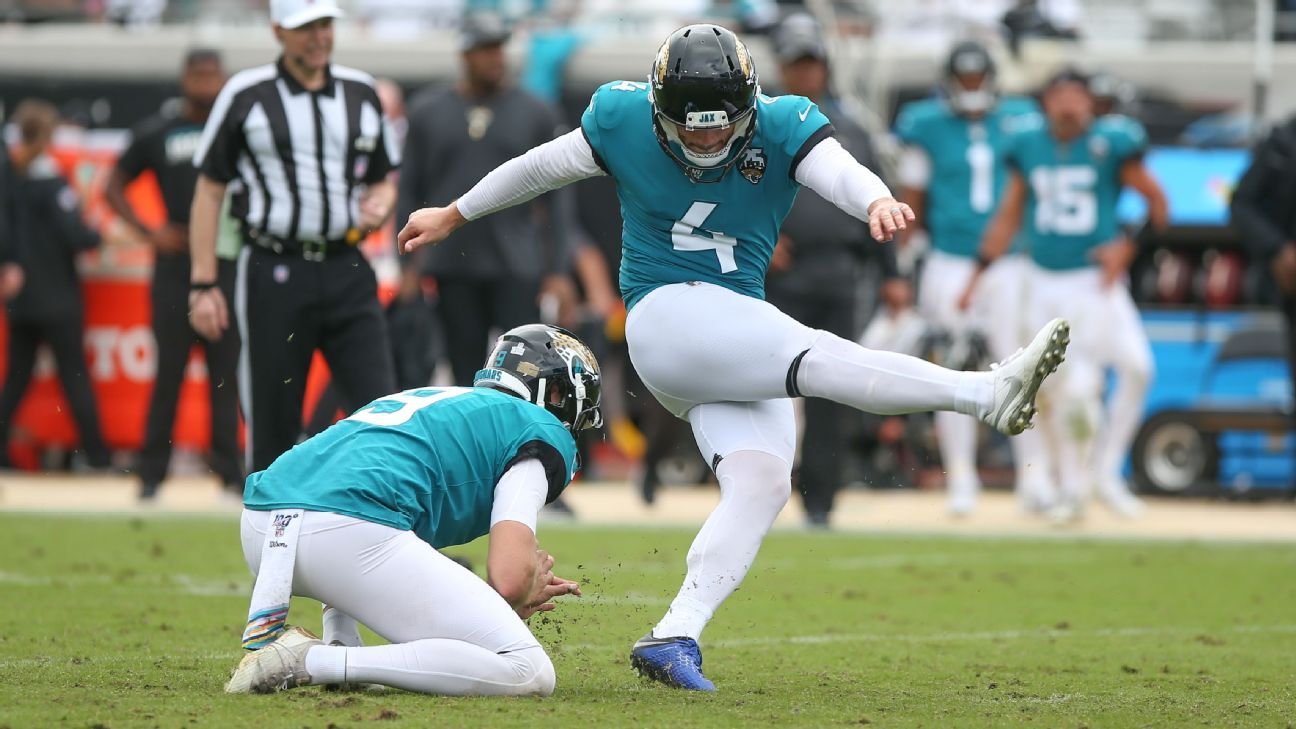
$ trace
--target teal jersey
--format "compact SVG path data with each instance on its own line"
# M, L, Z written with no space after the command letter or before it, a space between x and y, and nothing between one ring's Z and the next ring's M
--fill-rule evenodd
M1023 225L1032 258L1041 267L1054 270L1071 270L1095 265L1090 258L1090 250L1116 238L1118 234L1117 204L1121 189L1120 171L1125 162L1140 158L1147 146L1147 138L1142 126L1127 117L1109 116L1094 122L1084 134L1066 144L1059 143L1053 137L1046 118L1041 115L1032 118L1009 141L1008 164L1022 175L1028 190Z
M632 307L650 291L664 285L693 281L709 282L755 298L763 298L765 277L781 224L791 208L800 185L794 180L795 166L813 146L833 132L830 123L814 103L803 97L758 95L754 136L750 146L717 182L693 182L659 144L655 135L647 83L621 81L598 88L581 120L582 129L600 166L616 180L623 221L623 245L619 284L627 307Z
M896 132L902 142L923 151L929 159L931 171L926 192L925 223L933 248L951 255L974 258L978 255L981 236L1001 197L1008 178L1004 157L1007 142L1019 121L1039 112L1034 99L1010 96L1000 100L982 119L969 119L954 112L943 99L927 99L906 104L897 117Z
M488 532L496 483L514 462L535 457L543 464L549 481L548 501L556 498L574 475L576 459L575 440L557 418L545 409L505 393L485 388L418 388L378 399L326 430L283 454L266 469L247 478L243 505L252 510L296 508L337 513L413 532L436 548L468 542Z

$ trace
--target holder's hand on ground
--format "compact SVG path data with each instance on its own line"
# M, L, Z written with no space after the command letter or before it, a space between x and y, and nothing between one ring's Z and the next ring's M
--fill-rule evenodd
M195 331L209 341L218 341L229 325L228 308L222 292L217 286L212 288L191 290L189 294L189 321Z
M526 619L537 612L545 612L555 609L556 605L552 600L557 597L564 595L574 595L580 598L582 594L578 583L553 575L550 571L548 583L542 586L534 596L532 602L517 611L522 618Z
M467 222L453 202L449 206L438 208L425 208L417 210L409 216L407 223L398 234L398 242L403 252L410 253L424 245L439 243L449 236L452 232Z
M871 236L880 243L892 240L897 232L907 229L908 223L916 220L915 214L910 206L890 197L876 199L868 208L868 220Z

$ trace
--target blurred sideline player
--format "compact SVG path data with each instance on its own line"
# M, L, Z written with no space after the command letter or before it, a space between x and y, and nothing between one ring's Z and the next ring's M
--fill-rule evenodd
M552 597L580 593L578 584L553 576L553 558L536 546L537 513L567 486L576 467L575 433L600 426L600 368L586 346L566 330L539 324L517 327L501 336L470 388L425 388L408 390L376 400L320 434L291 449L247 481L241 531L244 556L257 577L242 645L249 650L225 688L231 693L266 692L311 684L371 683L426 693L453 695L549 695L556 684L551 660L522 621L535 612L553 609ZM447 546L467 543L489 532L488 584L438 551ZM325 604L323 640L286 623L290 595L308 596ZM357 620L390 642L387 646L361 646Z
M408 250L440 241L466 223L580 179L608 173L616 180L624 220L620 284L628 310L626 333L632 363L646 385L670 412L689 421L701 451L717 475L722 497L688 552L688 573L666 616L632 649L632 664L644 675L683 689L716 690L702 672L697 638L722 602L737 588L753 562L765 534L789 498L795 439L794 396L822 397L878 414L952 409L977 416L1008 434L1028 427L1038 385L1064 355L1067 322L1050 322L1025 351L990 373L956 372L904 355L868 350L838 336L803 326L763 300L763 285L780 226L802 184L869 224L872 238L885 241L904 228L913 213L832 137L832 127L816 105L804 97L761 95L753 62L738 37L720 26L701 24L678 29L660 47L647 82L617 81L596 90L579 128L500 166L450 206L416 211L398 237Z
M1052 515L1061 522L1081 516L1093 487L1120 516L1136 517L1144 505L1130 493L1118 470L1137 427L1153 365L1149 343L1124 280L1137 245L1118 229L1116 211L1121 186L1131 186L1147 200L1151 225L1160 231L1168 224L1167 198L1142 162L1147 141L1142 127L1118 116L1095 120L1086 76L1066 69L1050 79L1043 92L1044 115L1024 123L1008 142L1006 161L1012 171L1001 205L987 230L981 246L982 262L992 262L1004 254L1020 228L1028 235L1033 264L1030 311L1037 319L1065 315L1075 324L1076 340L1069 363L1045 391L1045 422L1062 492ZM1102 405L1103 371L1107 363L1117 363L1117 386L1104 417ZM1102 431L1101 449L1094 448L1094 435Z
M981 287L971 310L960 309L959 297L976 268L979 241L1008 178L1003 161L1004 144L1016 120L1039 111L1035 101L1025 97L999 97L994 60L980 43L969 41L955 45L944 70L944 98L911 102L902 109L897 120L897 134L906 146L900 165L901 197L913 206L918 224L928 232L931 248L925 258L919 285L918 308L926 319L956 341L966 341L978 332L985 334L992 357L1005 358L1027 341L1029 328L1025 315L1027 258L1013 251L986 270L987 284ZM981 484L976 469L977 421L951 411L935 414L940 451L947 480L950 512L959 516L974 510ZM1016 468L1016 487L1021 506L1028 511L1043 511L1051 505L1054 491L1040 434L1029 431L1011 440ZM950 367L977 366L977 362L943 362Z

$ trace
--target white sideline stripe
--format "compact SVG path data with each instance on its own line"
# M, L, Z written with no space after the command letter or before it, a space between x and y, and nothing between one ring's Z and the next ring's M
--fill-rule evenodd
M243 575L236 578L220 579L200 578L184 574L171 574L163 576L141 575L122 576L116 575L26 575L18 573L0 572L0 584L31 586L54 586L65 587L117 585L125 589L156 590L203 596L250 596L250 577Z
M1029 639L1132 637L1159 635L1208 635L1214 633L1257 634L1296 634L1296 624L1236 626L1220 629L1177 627L1170 626L1109 628L1090 630L1062 630L1047 628L992 631L959 631L911 634L849 633L775 637L725 639L705 642L705 647L724 648L738 648L779 645L811 645L856 642L903 643L980 642ZM596 650L619 647L623 644L594 643L580 644L565 643L555 649L562 651Z

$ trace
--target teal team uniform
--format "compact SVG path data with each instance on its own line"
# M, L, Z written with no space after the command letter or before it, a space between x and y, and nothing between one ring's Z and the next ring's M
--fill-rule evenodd
M833 132L830 123L814 103L801 96L757 96L756 129L751 144L718 182L693 182L657 142L647 84L622 81L604 85L595 92L582 118L581 127L601 167L616 180L623 221L623 243L620 285L627 307L632 307L653 289L669 284L698 281L715 284L752 297L764 299L764 280L782 222L790 210L800 186L793 177L796 165L813 146Z
M496 482L514 462L535 457L543 464L549 481L548 501L554 500L575 474L576 454L574 438L553 414L538 406L499 391L483 388L419 388L378 399L320 434L300 444L275 460L270 467L247 478L244 503L249 510L297 508L342 514L408 531L437 548L466 543L488 532Z
M904 143L922 150L930 160L931 172L927 189L926 226L933 249L952 255L969 258L977 258L981 236L1000 199L1008 178L1004 157L1007 142L1019 121L1039 112L1033 99L1019 97L1002 98L982 119L970 119L958 114L942 99L929 99L909 103L901 110L896 123L896 133Z
M1021 173L1028 189L1023 225L1032 258L1042 268L1065 271L1093 266L1089 251L1118 237L1117 203L1121 190L1120 171L1125 162L1142 157L1147 145L1146 132L1138 122L1123 116L1108 116L1094 122L1085 134L1064 145L1054 139L1044 116L1039 115L1029 119L1008 141L1007 163Z

